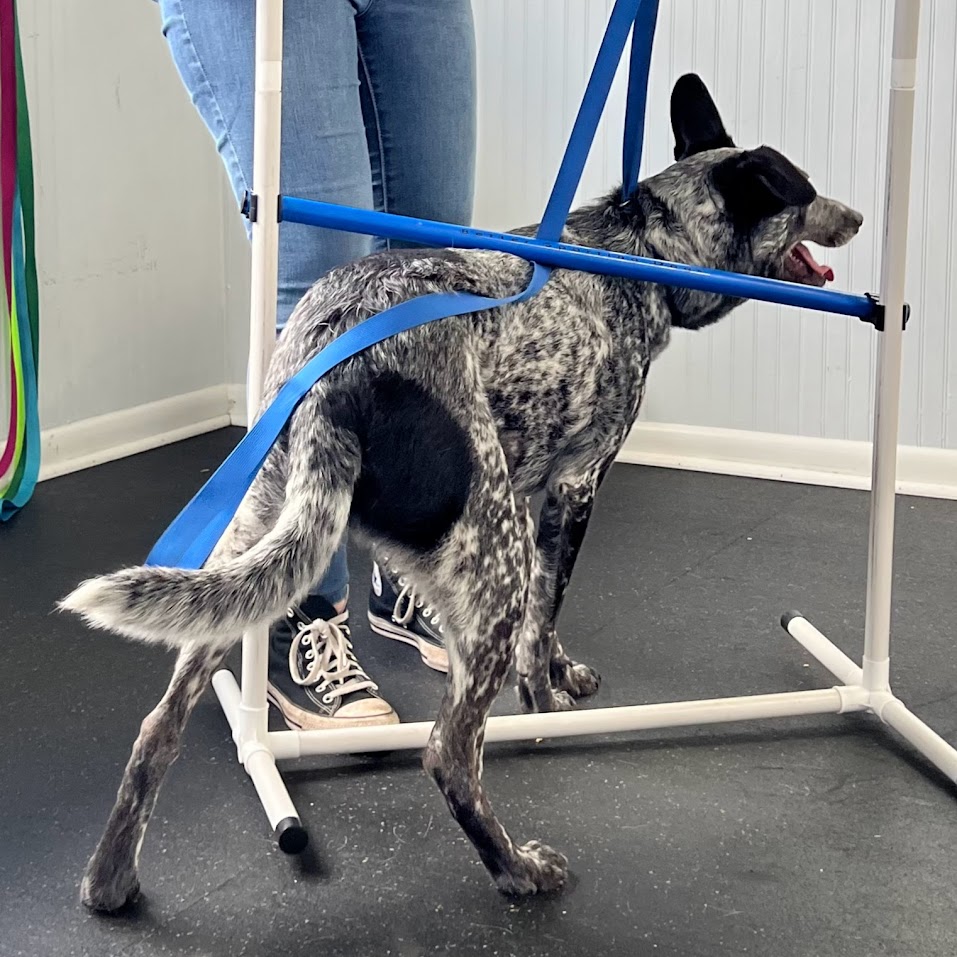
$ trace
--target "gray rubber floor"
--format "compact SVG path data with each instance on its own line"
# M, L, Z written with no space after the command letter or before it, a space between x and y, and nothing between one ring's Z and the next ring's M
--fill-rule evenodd
M312 837L311 852L291 860L276 849L252 787L235 758L224 719L210 691L199 705L156 809L141 858L142 902L119 918L89 916L77 901L78 880L106 818L138 724L166 688L171 655L83 629L74 619L53 612L54 602L83 577L142 559L155 539L242 434L227 430L42 484L26 511L0 529L0 954L45 957L176 954L269 957L348 955L696 955L953 957L957 952L957 790L869 718L835 716L489 748L485 777L493 803L515 838L544 840L569 854L575 878L562 896L513 903L498 895L412 753L312 761L292 768L286 779ZM778 626L782 611L799 608L851 655L861 653L868 499L861 493L618 465L603 489L561 622L565 643L606 678L595 706L826 687L829 678ZM900 498L895 607L895 690L944 736L957 741L957 503ZM364 622L369 562L353 554L353 625L360 656L406 721L432 717L443 678L423 668L413 650L370 634ZM511 690L497 703L497 713L514 710Z

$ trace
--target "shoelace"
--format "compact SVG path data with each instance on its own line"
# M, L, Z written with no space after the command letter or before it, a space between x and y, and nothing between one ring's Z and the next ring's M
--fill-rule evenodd
M363 670L353 652L353 646L344 629L339 627L347 616L343 614L327 621L319 619L308 625L301 625L290 646L289 667L292 679L301 686L318 685L327 687L321 699L325 704L332 704L335 699L351 693L363 690L378 691L378 686ZM309 663L307 673L303 676L299 673L298 653L305 645L304 656Z
M406 625L411 621L417 608L422 610L423 617L429 620L430 624L436 626L441 634L444 634L444 629L440 622L440 613L431 607L423 607L425 603L423 599L405 577L401 576L397 578L400 588L393 608L392 617L397 624ZM399 569L391 568L391 572L396 576L400 575ZM387 556L382 561L387 562Z

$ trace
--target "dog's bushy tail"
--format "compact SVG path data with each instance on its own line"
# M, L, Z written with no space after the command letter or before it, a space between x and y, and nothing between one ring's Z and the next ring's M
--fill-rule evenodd
M217 647L237 641L245 629L270 622L283 615L290 604L302 599L327 568L347 528L352 492L360 463L352 456L338 457L314 448L293 448L300 443L290 442L285 500L274 526L247 551L221 562L212 562L199 570L138 566L84 581L58 605L81 616L89 625L142 641L180 647L193 642Z

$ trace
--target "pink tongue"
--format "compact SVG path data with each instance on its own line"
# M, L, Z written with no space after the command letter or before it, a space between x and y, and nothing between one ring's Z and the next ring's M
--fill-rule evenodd
M803 243L799 243L794 247L794 251L801 259L813 272L822 277L828 282L832 282L834 278L833 270L828 266L819 264L814 258L811 253Z

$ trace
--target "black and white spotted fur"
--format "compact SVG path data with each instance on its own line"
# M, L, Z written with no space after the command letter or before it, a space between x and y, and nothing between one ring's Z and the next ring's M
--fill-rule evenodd
M447 319L395 337L351 359L316 384L301 403L213 555L202 570L133 567L85 582L61 603L91 624L132 638L181 648L170 690L142 726L104 836L89 865L81 894L94 909L114 910L138 892L136 858L154 801L193 705L226 652L246 628L275 620L320 578L348 527L387 551L444 613L450 661L448 685L423 761L501 891L522 894L558 888L566 877L565 857L540 843L515 844L495 816L480 783L485 717L513 662L525 711L566 709L599 687L595 671L568 658L556 636L556 621L597 490L638 414L651 361L667 344L672 326L696 330L727 315L740 299L559 269L532 300L471 316ZM627 203L617 191L571 214L563 238L567 243L817 285L823 281L791 253L801 239L832 247L850 242L863 218L844 204L817 195L804 173L771 148L736 149L700 79L688 75L678 81L671 98L676 164L643 181ZM326 343L366 317L415 296L458 289L502 298L524 288L531 269L524 261L491 251L408 251L380 253L328 273L304 296L280 338L270 367L264 403ZM539 490L546 494L536 536L528 501Z

